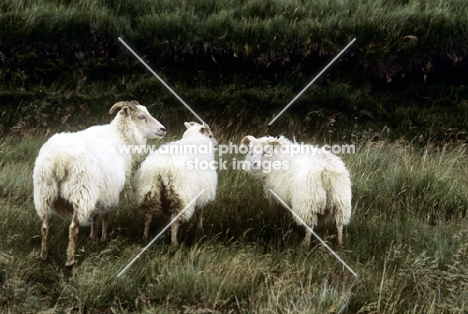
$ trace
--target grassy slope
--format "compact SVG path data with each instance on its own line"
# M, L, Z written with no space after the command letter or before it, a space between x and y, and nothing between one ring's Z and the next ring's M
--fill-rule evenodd
M348 313L462 313L468 311L466 210L467 205L466 153L459 144L442 151L440 147L423 144L430 138L457 141L466 128L467 92L463 79L437 81L441 68L464 64L467 7L464 1L301 1L205 1L192 4L186 1L160 1L158 8L152 7L153 1L17 1L2 1L0 45L7 65L0 65L0 94L1 128L5 130L18 123L24 135L4 137L0 146L0 307L6 313L37 312L53 308L58 312L188 312L252 312L257 313L336 312L346 303ZM346 142L359 144L358 154L344 157L353 175L353 219L345 234L345 246L337 251L360 276L349 295L354 278L319 244L306 251L299 246L303 234L287 214L281 215L261 197L261 188L240 171L221 171L218 199L206 209L206 228L202 233L187 225L181 235L184 245L171 250L165 237L154 244L121 279L114 277L144 245L141 241L143 217L131 204L131 194L127 189L111 219L109 243L92 243L86 239L89 228L81 228L77 253L77 267L72 275L64 267L68 223L55 216L50 234L48 261L39 261L40 222L33 210L31 173L35 157L45 138L26 135L76 129L109 121L106 111L115 100L134 98L150 106L150 111L171 130L169 140L177 137L182 121L195 119L115 41L120 35L136 46L181 95L209 122L222 142L238 142L243 135L281 134L314 143ZM211 47L228 47L243 61L220 78L219 68L211 63L200 71L182 63L175 66L169 56L174 51L189 58L194 50L210 51ZM351 62L330 69L330 73L307 92L273 127L267 128L267 123L323 65L353 37L358 37ZM270 59L276 67L289 56L313 55L293 70L266 70ZM318 234L331 241L333 228L322 228ZM407 84L424 78L422 67L428 72L427 84ZM154 236L167 220L163 219L152 228ZM260 71L249 71L257 63ZM408 68L411 75L401 78ZM323 57L314 59L319 51Z
M361 132L370 128L378 131L386 125L395 131L395 139L404 135L443 139L459 137L466 141L466 117L468 109L466 79L466 47L468 5L462 0L421 2L417 1L269 1L260 0L238 1L158 1L157 6L151 1L67 1L47 0L41 1L10 0L2 2L0 45L4 58L0 67L0 77L4 82L0 88L1 131L6 131L18 123L28 130L45 127L55 127L65 117L75 125L102 111L116 100L134 98L146 103L164 104L165 108L181 106L172 97L125 49L116 39L121 35L197 110L216 117L220 123L228 116L264 113L272 117L339 51L355 36L357 41L337 64L299 100L288 113L296 121L317 132L329 119L336 119L336 127Z
M434 147L418 148L406 141L396 143L363 141L359 143L357 155L343 156L353 175L353 218L345 233L345 246L336 252L360 275L358 281L318 243L307 250L299 246L304 232L293 223L289 214L279 215L276 207L267 203L261 195L261 188L241 171L220 171L218 195L216 201L206 208L205 231L200 231L189 225L184 226L180 235L184 244L177 249L169 248L167 235L159 240L119 279L115 276L144 246L140 239L143 227L143 217L131 203L131 193L127 190L123 193L119 207L112 213L109 243L92 243L86 238L90 228L81 227L77 255L77 264L72 275L64 267L68 223L54 216L49 239L49 259L45 262L38 260L40 244L40 222L33 208L31 174L34 160L43 138L5 138L0 150L1 157L0 248L0 306L6 313L35 312L52 308L59 312L72 310L93 313L111 309L120 312L183 312L190 313L211 311L226 313L232 310L247 313L337 312L346 302L348 313L405 313L461 313L467 310L468 280L466 255L468 251L465 213L468 207L468 182L463 170L468 164L466 153L458 148L447 148L441 151ZM318 234L332 242L333 227L318 228ZM153 237L167 220L162 219L152 227ZM245 133L237 133L228 137L239 138ZM228 159L243 157L229 154ZM354 284L351 294L347 291ZM229 139L221 137L223 143Z

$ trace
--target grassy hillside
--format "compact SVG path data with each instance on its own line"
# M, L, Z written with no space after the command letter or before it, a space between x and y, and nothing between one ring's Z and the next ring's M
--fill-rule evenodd
M62 119L79 123L83 118L99 114L116 100L133 98L149 104L161 104L176 111L179 105L132 55L116 39L121 36L172 86L196 109L223 122L227 116L266 114L272 117L304 86L353 38L358 39L342 57L288 112L291 118L316 131L331 119L337 120L335 127L356 131L379 130L386 126L395 131L395 138L402 136L458 140L466 141L467 89L466 85L467 55L468 5L463 0L441 1L321 1L207 0L194 2L180 1L106 1L100 0L72 1L44 0L38 1L8 0L1 3L0 64L0 108L2 133L18 124L26 129L59 127ZM61 119L51 119L50 115L58 115Z
M468 311L468 241L466 212L468 208L467 153L468 105L467 64L468 4L463 0L322 1L280 0L125 1L121 0L3 0L0 5L0 237L0 312L11 313L464 313ZM197 230L193 224L184 225L179 232L182 245L172 249L167 235L155 242L121 278L115 276L146 244L141 241L144 221L142 213L132 204L132 194L128 186L121 195L120 205L111 213L109 242L88 241L89 226L80 228L75 267L71 272L64 267L69 222L56 217L51 218L48 261L40 261L40 221L33 208L32 171L37 152L48 137L58 131L73 131L112 120L107 111L116 101L135 99L146 105L151 113L168 128L168 136L157 144L180 137L183 122L196 120L117 40L120 35L211 126L220 143L237 142L245 135L280 135L315 144L349 143L357 146L357 154L342 156L353 177L353 218L345 231L343 248L332 247L359 275L357 280L317 241L309 248L300 247L304 232L284 209L266 202L260 186L240 170L220 170L217 199L206 208L205 230ZM270 127L268 123L352 38L358 38L346 53ZM334 228L324 225L316 233L333 244ZM152 237L168 222L163 216L152 225ZM227 160L242 159L242 155L226 155Z
M179 234L183 244L176 248L169 247L170 237L166 235L154 243L122 277L115 277L146 244L141 241L144 221L143 215L131 202L131 192L127 188L122 195L120 205L111 213L109 242L93 243L88 239L89 227L81 227L77 247L76 266L71 274L64 266L69 222L53 216L49 236L49 258L45 261L40 260L40 220L34 211L31 174L35 158L44 138L5 138L0 147L0 239L0 310L6 313L38 312L42 311L82 313L118 312L169 313L233 313L322 313L327 312L360 313L463 313L467 311L468 282L467 241L468 182L464 170L468 165L466 151L461 147L446 147L441 150L430 145L422 149L407 141L390 142L386 140L375 142L363 137L357 146L357 154L342 156L353 175L353 221L345 230L344 245L341 249L333 245L334 228L327 225L316 230L359 275L357 280L326 250L317 241L308 249L301 247L303 231L285 210L270 204L263 198L261 187L243 172L231 169L220 171L217 199L205 209L205 230L197 230L193 224L184 225ZM152 225L151 236L155 236L168 220L163 216ZM220 142L238 141L246 132L238 132L227 137L219 135ZM324 139L300 136L296 139L321 143ZM243 158L239 155L222 156L229 160Z

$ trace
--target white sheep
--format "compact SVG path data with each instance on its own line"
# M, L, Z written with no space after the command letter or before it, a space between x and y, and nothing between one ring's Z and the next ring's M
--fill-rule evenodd
M270 199L278 200L269 190L274 191L310 228L314 228L318 222L329 216L333 217L337 230L337 239L338 245L342 245L342 232L343 226L349 224L351 216L351 183L349 173L342 160L337 156L322 149L314 152L309 145L294 143L282 136L280 138L266 137L258 138L248 135L242 139L241 144L249 146L249 150L243 168L251 174L262 183L266 197ZM312 234L307 229L303 244L309 245Z
M195 122L184 122L186 129L181 140L162 145L159 149L148 156L137 171L132 181L136 203L141 207L145 214L145 225L143 239L148 239L150 225L154 214L163 214L170 215L172 221L204 188L205 190L184 212L171 226L171 242L174 246L178 243L177 238L178 229L181 221L188 221L197 210L199 228L202 227L202 215L201 211L204 206L215 199L217 184L217 175L213 149L218 145L208 125L201 125Z
M97 215L102 215L102 240L106 240L109 211L118 204L120 193L131 174L131 169L139 154L122 152L123 146L140 145L145 145L147 140L164 136L166 130L163 125L150 115L145 106L139 105L137 101L126 102L122 101L115 104L110 108L109 115L120 108L118 113L110 124L95 126L78 132L55 134L43 145L36 160L33 174L34 190L34 202L37 213L42 219L42 239L41 258L46 260L47 254L48 215L53 212L70 219L69 238L66 266L73 266L75 246L79 225L88 225L91 221L91 238L96 238L96 221Z

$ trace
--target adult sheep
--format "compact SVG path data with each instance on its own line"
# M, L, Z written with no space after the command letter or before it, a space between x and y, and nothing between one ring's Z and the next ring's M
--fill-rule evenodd
M245 160L244 169L251 174L262 183L265 195L270 199L278 200L269 190L274 191L310 228L314 228L320 220L329 216L333 217L337 230L337 239L338 245L342 245L342 234L343 226L349 224L351 216L351 183L349 173L342 160L337 156L322 149L313 151L313 146L294 143L284 137L274 138L269 136L258 138L248 135L240 142L250 148ZM310 243L311 233L307 229L303 244L307 245Z
M36 160L33 174L34 190L34 202L37 213L42 219L42 239L41 258L46 260L47 252L48 216L52 211L62 216L71 219L66 266L72 266L74 262L75 245L80 225L91 224L90 238L96 238L96 221L97 215L102 215L102 240L106 240L109 211L118 204L120 193L131 174L131 169L140 154L121 151L126 147L131 149L130 145L145 145L147 140L164 136L166 130L163 125L150 115L146 107L139 104L135 101L128 102L124 101L115 104L110 108L109 115L120 110L110 124L91 127L80 132L55 134L43 145Z
M180 221L188 221L197 210L199 227L202 227L202 215L201 211L204 206L215 199L217 184L217 174L214 159L213 148L218 145L208 125L201 125L195 122L184 122L186 129L181 140L162 145L159 149L148 156L137 171L132 181L136 203L141 207L145 214L145 225L143 239L148 239L150 225L154 214L168 214L173 220L204 188L205 190L184 212L171 226L171 242L174 246L178 243L177 236Z

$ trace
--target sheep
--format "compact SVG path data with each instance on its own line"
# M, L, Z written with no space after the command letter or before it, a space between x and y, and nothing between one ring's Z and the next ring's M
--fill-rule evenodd
M215 165L213 148L217 147L217 142L214 138L213 134L208 125L201 125L195 122L184 122L186 129L180 140L163 145L156 151L150 154L143 162L135 174L132 180L135 202L143 211L145 215L145 223L143 240L147 240L152 219L154 214L165 214L170 216L172 221L204 188L205 190L184 212L171 226L171 242L174 246L178 244L177 235L181 221L189 221L195 212L198 216L198 227L203 228L202 208L215 199L217 184L217 174Z
M96 223L97 215L102 215L102 240L106 240L107 232L109 211L118 204L120 194L125 184L130 179L132 167L140 156L136 152L126 153L121 151L124 146L137 145L145 145L147 139L162 138L167 131L162 124L149 114L147 109L136 101L127 102L123 101L115 104L109 109L109 115L119 110L117 114L110 124L96 126L74 133L61 133L53 135L41 148L35 163L33 174L35 210L42 220L41 236L42 235L41 259L45 260L47 256L48 215L53 212L65 218L71 219L66 265L70 267L74 264L75 245L78 233L79 225L87 225L91 223L91 229L90 238L96 239Z
M313 154L307 153L306 146L313 146L294 143L282 136L278 138L268 136L259 138L248 135L241 140L241 145L246 145L249 149L244 162L244 170L251 174L255 178L262 183L266 197L271 200L279 201L269 190L274 191L310 228L314 228L319 222L330 216L334 218L337 230L337 239L338 245L342 245L342 231L344 226L349 224L351 216L351 182L349 173L343 161L337 156L322 149ZM308 247L312 234L306 229L306 235L302 244ZM296 222L300 224L299 220L295 218Z

